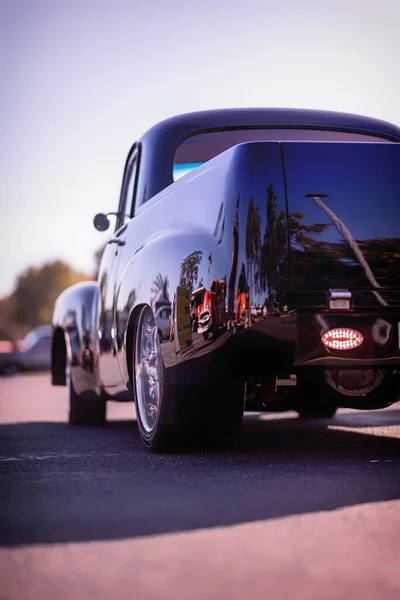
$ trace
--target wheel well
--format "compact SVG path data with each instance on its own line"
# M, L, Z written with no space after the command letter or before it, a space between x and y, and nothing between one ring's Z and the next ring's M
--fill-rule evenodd
M141 312L148 305L142 304L135 307L131 313L127 329L126 340L126 353L127 367L130 381L133 389L134 387L134 376L133 369L134 349L134 345L136 334L138 320Z
M64 331L60 328L56 328L53 334L51 361L52 383L54 385L66 385L66 371L67 355Z

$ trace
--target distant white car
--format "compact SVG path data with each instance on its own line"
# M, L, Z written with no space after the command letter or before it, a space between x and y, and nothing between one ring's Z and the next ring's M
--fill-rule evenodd
M0 352L0 373L7 375L11 375L20 371L33 370L37 369L44 370L50 369L51 361L52 329L51 325L44 325L31 330L23 340L17 344L17 348L15 348L10 351Z
M171 322L171 306L161 306L156 312L155 316L155 320L158 332L160 343L164 340L170 340Z

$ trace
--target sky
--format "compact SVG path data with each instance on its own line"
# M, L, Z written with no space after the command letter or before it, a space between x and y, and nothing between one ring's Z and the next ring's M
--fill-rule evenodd
M397 30L400 19L400 0L233 0L129 0L0 0L0 207L1 297L12 292L17 276L30 266L39 266L47 261L63 259L82 272L93 273L93 255L110 234L97 232L91 224L95 213L116 210L125 159L131 145L154 123L180 113L215 108L256 106L315 108L356 113L384 119L400 126L400 37Z

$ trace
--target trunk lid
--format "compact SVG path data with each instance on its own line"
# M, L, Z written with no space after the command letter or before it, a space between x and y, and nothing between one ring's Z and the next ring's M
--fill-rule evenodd
M292 292L338 289L363 290L373 294L372 290L386 290L400 287L400 144L390 143L324 143L282 142L282 147L287 196L290 249L290 262L289 287Z

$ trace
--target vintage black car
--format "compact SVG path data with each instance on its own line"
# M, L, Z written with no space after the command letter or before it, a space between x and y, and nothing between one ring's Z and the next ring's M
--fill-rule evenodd
M171 118L153 127L132 147L127 158L117 212L95 215L96 229L108 229L108 215L115 215L115 226L103 255L98 280L74 285L58 297L53 317L52 384L68 386L70 423L101 423L105 421L107 399L135 399L139 432L145 446L153 450L169 449L192 437L226 443L238 434L244 410L294 410L304 417L331 417L339 406L367 409L386 407L400 398L400 128L367 117L319 111L280 109L238 109L201 112ZM219 323L204 337L193 326L192 292L201 288L209 289L216 280L221 291ZM161 305L171 307L171 324L168 339L161 344L154 316ZM263 318L254 318L253 306L263 306Z

